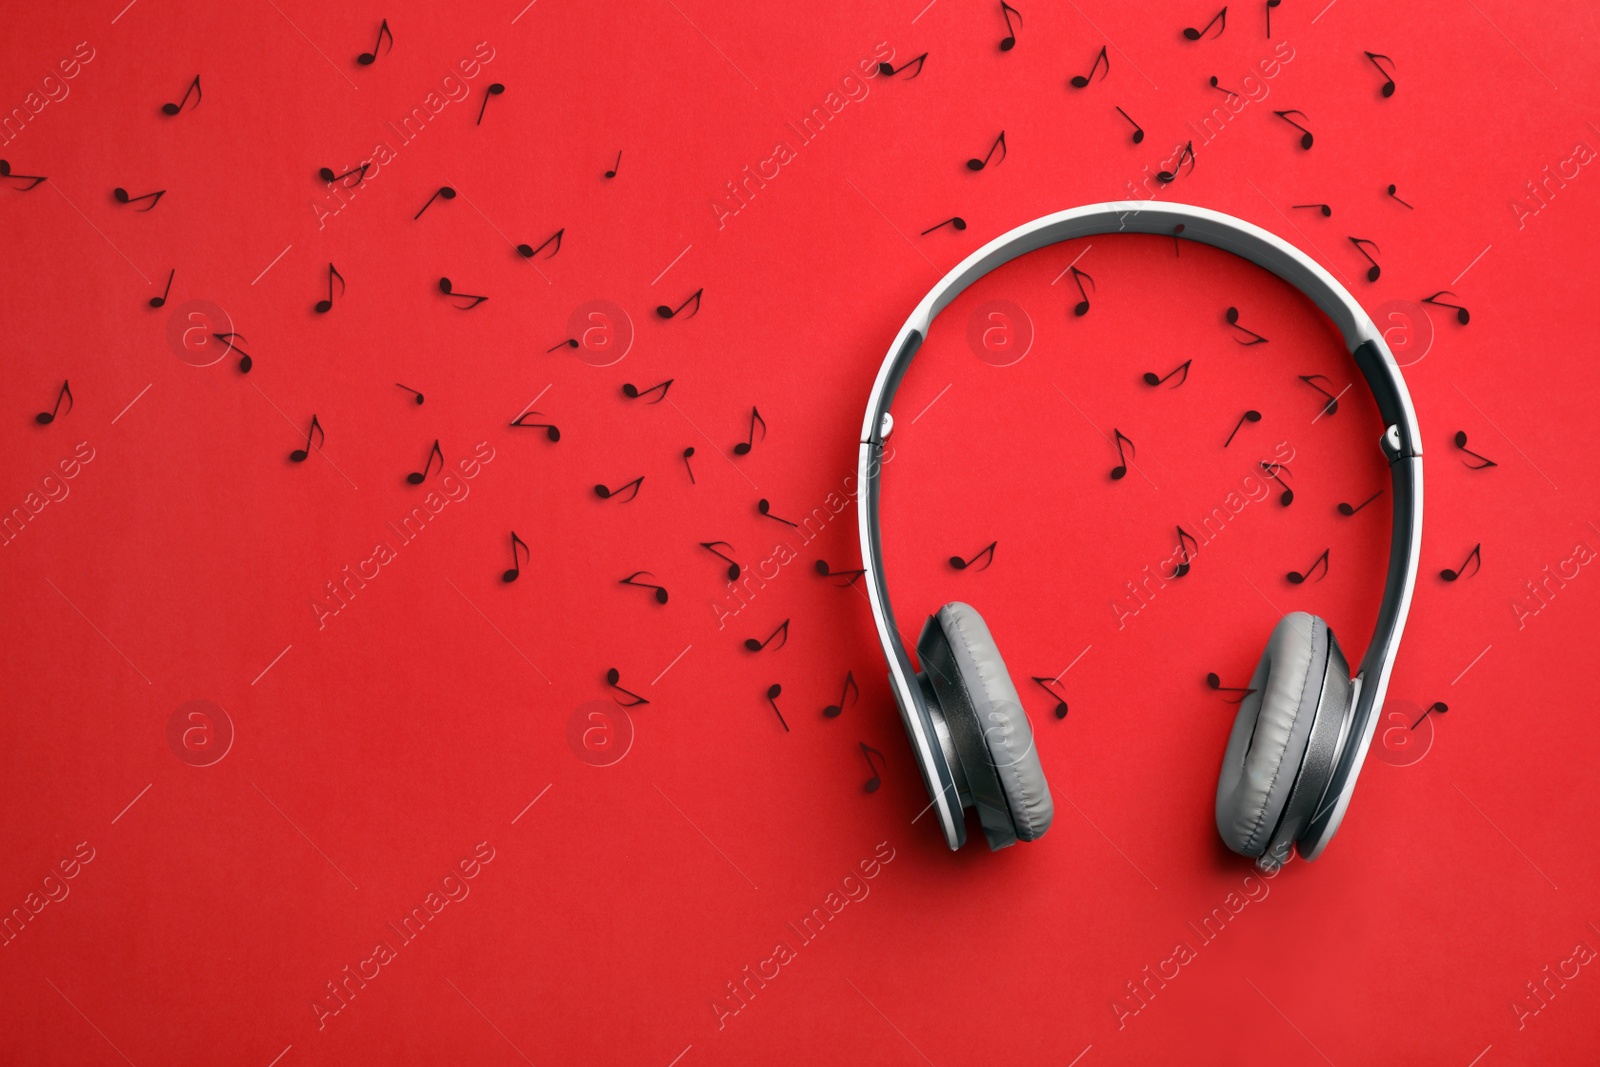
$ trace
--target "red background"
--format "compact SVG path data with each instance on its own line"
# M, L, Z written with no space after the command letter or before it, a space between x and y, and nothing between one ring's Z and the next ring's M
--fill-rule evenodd
M1027 4L1012 52L995 4L787 5L504 3L358 9L292 0L228 5L10 5L0 39L0 107L25 109L0 148L14 175L0 190L4 262L0 506L24 509L0 548L5 640L0 908L29 914L0 950L1 1059L22 1063L1083 1063L1556 1063L1591 1058L1600 1027L1600 974L1544 982L1600 933L1591 658L1600 592L1573 547L1600 548L1592 435L1599 377L1592 338L1597 26L1590 5L1302 3L1231 5L1225 32L1186 42L1206 5ZM1281 611L1321 612L1357 661L1378 606L1390 494L1348 519L1334 509L1387 488L1375 412L1330 326L1283 283L1222 253L1155 238L1099 238L1038 251L985 279L945 312L902 392L884 491L888 576L904 629L956 597L984 611L1019 681L1058 806L1046 839L994 855L943 848L897 722L864 596L811 570L859 565L853 504L843 511L868 384L904 315L970 250L1031 217L1083 203L1154 195L1235 213L1307 249L1364 301L1405 361L1428 455L1423 563L1388 710L1450 709L1377 743L1340 836L1323 858L1258 882L1213 830L1215 773L1234 710L1203 679L1243 685ZM1132 602L1126 590L1283 443L1292 448L1293 505L1252 501L1199 549L1191 575ZM1016 302L1035 332L1027 357L1003 369L974 357L967 320L986 299ZM641 697L623 759L593 767L567 729L592 701L623 731L606 670ZM448 463L490 454L412 543L390 530L441 483L405 484L437 437ZM558 348L589 301L622 308L634 337L624 357ZM391 928L483 841L494 858L404 947ZM255 361L246 377L212 340L173 348L199 299L221 308ZM791 929L883 843L891 858L813 942ZM482 43L491 58L410 142L392 129ZM729 541L748 574L781 547L796 558L739 600L700 541ZM334 615L312 605L382 540L396 555ZM384 938L398 954L340 1007L326 989ZM741 1007L727 990L782 940L795 955ZM1128 991L1183 941L1195 956L1142 1002ZM191 699L221 706L186 750L168 722ZM899 64L927 51L922 73L844 81L881 49ZM808 143L790 128L835 93L854 95ZM1209 79L1254 98L1216 132ZM1194 927L1246 889L1258 894L1209 942ZM1298 374L1354 385L1330 417ZM1198 160L1165 190L1148 179L1192 139ZM1415 301L1444 288L1473 310L1470 326ZM560 443L507 424L531 405L561 427ZM391 152L351 191L316 178L375 157ZM1066 719L1028 678L1066 669ZM945 561L998 540L992 568L955 573ZM978 174L962 166L1004 129L1009 155ZM490 300L465 314L436 289L439 275ZM1112 482L1113 429L1135 441L1134 470ZM1095 279L1089 315L1072 311L1071 262ZM531 548L519 581L502 583L511 529ZM1222 319L1229 305L1270 344L1241 348ZM288 461L314 413L327 437L303 465ZM1350 235L1377 242L1383 276L1369 285ZM666 606L617 581L641 569L672 593ZM1365 49L1391 56L1399 90L1386 100ZM1452 585L1437 577L1480 543L1482 570ZM172 118L158 112L199 73L204 97ZM1310 152L1270 112L1291 107L1317 136ZM666 322L652 310L704 289L700 311ZM861 742L882 753L882 790L867 794ZM811 540L756 510L815 516ZM1139 381L1194 360L1179 390ZM1328 547L1326 580L1286 583ZM358 66L386 17L395 47ZM318 316L332 261L348 287ZM769 431L739 457L753 404ZM1072 90L1105 44L1110 74ZM39 426L64 378L76 403ZM631 503L592 493L645 476ZM861 696L827 719L848 670ZM148 213L111 197L167 190ZM1454 433L1498 466L1470 471ZM93 460L46 482L82 441ZM662 404L622 395L672 378ZM745 651L789 618L788 644ZM94 858L46 882L82 841ZM563 228L559 252L517 256ZM1221 447L1244 409L1264 416ZM1118 105L1149 133L1136 147Z

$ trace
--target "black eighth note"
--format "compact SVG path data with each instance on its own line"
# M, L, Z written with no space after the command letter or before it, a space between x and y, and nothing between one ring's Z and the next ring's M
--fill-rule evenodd
M438 284L439 290L444 294L460 300L470 300L470 303L464 305L458 304L454 306L459 310L470 311L488 299L488 296L456 292L452 282L448 277L440 277Z
M166 102L162 105L161 112L168 116L176 116L188 102L191 93L195 96L196 107L201 101L200 78L196 75L179 103Z
M418 219L436 199L441 198L448 200L454 199L456 195L456 191L453 187L447 186L441 186L414 216L414 221Z
M1063 719L1068 715L1068 705L1051 686L1059 684L1058 678L1039 676L1030 676L1032 681L1047 693L1056 702L1053 710L1056 718Z
M371 165L370 161L363 163L358 167L344 173L336 175L331 168L324 167L319 170L319 175L325 183L332 183L336 181L341 181L345 188L352 188L361 183ZM355 174L355 182L343 181Z
M1106 46L1102 46L1087 76L1083 75L1076 75L1070 80L1070 84L1075 88L1081 89L1087 87L1093 79L1095 73L1103 64L1105 69L1101 74L1101 81L1109 74L1109 60Z
M1445 581L1454 582L1460 578L1474 576L1481 567L1481 542L1474 547L1458 569L1442 569L1439 576ZM1469 563L1473 564L1471 574L1466 573L1466 568Z
M693 318L698 312L704 287L698 289L677 308L672 308L664 304L657 307L656 312L662 319L673 319L683 312L684 308L692 302L695 308L686 317Z
M755 440L754 434L756 425L760 425L762 433L761 439L764 441L767 431L766 423L757 410L753 405L751 415L749 431L746 441L736 443L731 450L737 455L745 455L751 452L754 446Z
M755 638L747 638L744 643L747 650L751 652L759 652L765 649L775 638L779 639L776 648L780 649L786 645L790 623L791 619L786 619L764 640L759 640Z
M1348 517L1354 515L1380 496L1381 496L1383 491L1379 490L1361 503L1353 506L1346 502L1342 502L1337 506L1337 510L1340 515Z
M1279 472L1289 472L1289 468L1282 464L1269 461L1260 461L1260 465L1263 475L1277 482L1282 490L1279 499L1281 506L1287 507L1292 504L1294 497L1294 490L1287 487L1279 476Z
M362 65L372 65L378 57L377 48L387 39L388 45L383 54L387 54L392 49L394 40L385 18L381 22L373 48L373 52L365 52L358 55L357 62Z
M549 441L558 442L561 436L559 428L553 424L541 424L529 423L524 421L531 416L540 416L541 412L529 410L520 415L509 424L514 428L540 428L545 430Z
M871 775L864 784L864 791L868 793L874 793L880 788L882 780L879 768L874 765L872 757L876 755L880 764L885 763L882 753L863 742L858 743L867 762Z
M619 580L619 584L623 584L650 589L654 590L654 598L658 604L666 604L668 600L668 591L664 587L645 582L635 581L642 576L654 577L653 573L646 571L637 571L623 579Z
M1159 183L1169 184L1176 180L1181 173L1185 159L1189 162L1191 174L1196 162L1196 158L1193 147L1193 142L1189 141L1180 153L1172 170L1161 170L1156 176Z
M8 161L0 158L0 177L21 181L29 181L28 185L17 189L17 191L25 192L31 190L48 179L44 176L36 176L13 173Z
M253 366L253 358L235 343L236 340L248 340L239 334L231 331L226 333L212 333L212 337L226 346L225 350L236 350L241 354L238 363L238 368L241 373L249 373Z
M1113 480L1119 480L1125 477L1127 473L1127 457L1136 455L1136 449L1133 441L1114 427L1114 442L1119 454L1119 464L1110 470L1109 477ZM1127 447L1127 455L1124 454L1123 447L1125 443Z
M502 581L506 583L512 582L518 579L520 575L520 562L517 551L519 545L522 549L527 558L531 560L531 551L513 529L510 533L510 540L513 562L513 566L502 573Z
M1093 278L1074 266L1070 266L1069 270L1080 294L1080 300L1074 307L1073 312L1076 317L1081 317L1087 314L1090 309L1090 302L1083 287L1083 280L1088 279L1091 289L1097 288Z
M782 688L781 684L775 683L768 687L766 691L766 697L783 726L785 732L790 732L789 728L782 715L781 710L777 704L776 699L782 692Z
M645 476L641 476L615 489L609 488L603 484L595 484L594 489L595 495L601 499L610 499L630 489L632 490L629 496L620 502L625 503L630 502L636 497L642 485Z
M1243 413L1225 442L1225 448L1229 446L1234 437L1245 422L1257 423L1260 422L1262 417L1260 411L1253 410L1248 410Z
M1366 275L1368 282L1376 282L1381 275L1381 268L1371 254L1367 252L1365 245L1371 247L1375 253L1381 251L1375 243L1366 239L1351 237L1346 239L1366 258L1370 265Z
M42 425L49 425L55 420L60 409L63 398L67 401L67 409L69 413L75 402L67 380L64 380L56 399L54 408L48 412L42 411L36 414L35 419L36 423Z
M424 404L424 396L421 392L414 389L401 383L395 383L395 385L413 396L414 402L418 405Z
M419 472L413 472L407 475L407 483L417 485L424 482L432 467L433 459L438 457L440 470L443 474L445 464L439 442L436 438L433 444L423 470Z
M318 301L314 306L314 310L318 313L327 313L333 306L333 281L337 277L340 287L339 293L342 297L346 291L345 280L330 261L328 265L328 298Z
M1286 574L1286 580L1292 584L1298 585L1307 581L1320 565L1323 573L1315 580L1319 581L1326 577L1329 572L1330 557L1330 549L1324 549L1321 554L1305 572L1291 571Z
M670 378L654 386L642 390L632 383L624 383L621 388L624 395L630 399L641 399L653 394L658 394L654 400L647 400L646 404L656 404L667 398L668 391L675 380Z
M763 498L758 501L757 508L760 514L781 522L793 528L798 528L797 524L772 513L770 509L770 504L767 499Z
M175 275L175 268L169 269L169 277L164 291L162 295L149 298L148 305L152 308L159 308L163 307L169 294L173 279Z
M1338 412L1338 397L1315 383L1317 378L1331 385L1333 381L1322 375L1314 374L1312 375L1298 375L1299 379L1325 397L1326 401L1321 414L1330 416Z
M1438 298L1445 296L1456 298L1452 292L1447 290L1438 292L1422 299L1421 303L1455 309L1457 322L1462 325L1467 325L1470 320L1470 313L1465 307L1445 302Z
M728 555L718 550L717 546L722 546L730 552L735 551L732 545L723 541L714 541L712 542L699 542L700 547L715 555L727 563L727 577L729 581L735 581L740 577L741 571L740 565Z
M1237 308L1229 306L1225 313L1225 319L1228 325L1249 338L1249 340L1241 340L1236 336L1236 343L1246 346L1268 343L1268 339L1245 327L1239 325L1240 314Z
M1365 55L1372 64L1384 77L1385 81L1381 88L1381 95L1386 98L1390 97L1395 93L1396 85L1393 75L1380 64L1379 60L1389 63L1391 67L1395 64L1388 56L1365 51Z
M532 258L553 242L556 247L544 258L549 259L559 253L564 232L564 227L557 231L548 239L536 248L524 243L516 245L518 253L525 258Z
M1005 132L1002 130L983 159L972 158L967 161L966 165L969 170L976 171L982 171L987 167L997 148L1001 152L1001 159L994 162L997 166L1004 162L1007 152L1005 137Z
M164 194L166 190L159 190L154 193L133 197L123 187L118 187L113 190L114 199L121 204L130 204L145 200L151 201L147 207L140 209L141 213L150 211L154 208Z
M1227 7L1225 6L1202 28L1198 29L1191 27L1184 29L1182 35L1187 41L1198 41L1214 25L1218 25L1216 37L1220 37L1225 30L1226 22Z
M1000 40L998 47L1001 52L1009 51L1016 45L1016 33L1011 24L1011 15L1016 15L1018 27L1023 25L1021 13L1003 1L1000 4L1007 31L1007 36Z
M317 437L316 448L320 451L325 441L325 433L316 415L314 413L309 424L305 448L295 449L289 455L289 459L296 463L304 462L309 456L312 445L313 435Z
M620 671L616 668L609 668L606 677L607 685L633 699L626 703L613 697L614 701L625 708L649 704L648 700L620 686Z
M489 100L492 96L496 96L505 92L505 86L501 83L496 82L487 86L483 102L480 107L480 111L475 124L480 125Z
M1142 143L1145 133L1141 126L1134 120L1119 106L1113 106L1133 128L1133 132L1131 135L1131 142L1136 145Z
M1303 120L1307 120L1303 112L1293 109L1287 110L1276 110L1272 113L1301 132L1300 145L1303 150L1308 150L1313 146L1314 138L1311 132L1288 116L1297 115Z
M620 166L620 161L622 153L620 149L612 168L603 173L606 179L613 179L617 176Z
M997 546L997 541L992 541L969 560L958 556L950 556L948 563L955 570L965 570L973 566L979 559L984 559L984 563L976 569L981 571L986 569L992 564Z
M838 703L826 706L823 710L823 716L830 718L835 718L841 715L846 705L846 699L852 706L859 697L859 690L853 676L853 671L848 671L846 676Z
M1480 470L1498 466L1498 463L1467 448L1468 436L1465 431L1457 431L1453 439L1455 447L1480 462L1476 464L1468 463L1464 458L1461 462L1471 470Z
M1186 381L1187 375L1192 363L1192 359L1185 361L1172 371L1160 378L1153 372L1144 372L1143 379L1145 384L1152 387L1160 386L1175 375L1179 375L1179 379L1171 388L1181 387Z
M814 568L819 575L826 578L842 578L846 580L840 587L852 585L866 574L864 569L859 569L839 571L833 571L825 560L819 559L815 561Z
M1181 560L1174 567L1171 579L1177 579L1186 576L1192 570L1191 547L1196 553L1198 549L1198 541L1180 526L1176 526L1176 530L1178 537L1178 554Z
M1412 205L1405 201L1397 195L1397 185L1392 183L1387 186L1387 194L1408 209L1412 209Z
M909 68L914 64L917 68L906 80L910 80L920 75L924 63L929 53L925 52L913 58L898 68L893 67L887 62L880 62L877 69L882 76L893 77Z

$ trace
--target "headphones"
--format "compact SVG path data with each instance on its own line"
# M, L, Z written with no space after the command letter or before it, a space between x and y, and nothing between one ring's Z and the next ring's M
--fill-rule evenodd
M1398 366L1379 330L1352 295L1310 257L1276 236L1236 217L1194 206L1127 201L1089 205L1041 217L996 238L959 263L918 304L895 338L869 396L860 444L858 518L870 605L905 728L947 843L953 851L966 842L964 809L975 808L991 850L1042 837L1051 824L1054 807L1025 712L988 626L973 606L953 601L928 618L916 643L922 671L914 671L890 606L882 560L879 500L882 447L893 429L890 402L937 314L973 282L1020 255L1063 240L1114 233L1160 234L1213 245L1265 268L1306 295L1334 322L1372 392L1386 428L1379 444L1388 460L1394 489L1392 540L1384 594L1373 636L1354 678L1326 620L1303 612L1288 613L1275 627L1239 709L1223 758L1214 806L1217 829L1228 848L1269 865L1284 863L1293 844L1305 859L1316 859L1342 822L1376 727L1413 593L1422 534L1422 455L1415 411Z

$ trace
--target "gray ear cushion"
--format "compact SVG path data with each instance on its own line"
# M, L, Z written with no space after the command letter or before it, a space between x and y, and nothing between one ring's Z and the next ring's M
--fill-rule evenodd
M976 609L964 603L952 602L941 608L936 618L949 643L954 662L983 734L989 760L1002 788L1019 841L1033 841L1044 834L1053 820L1053 800L1040 763L1031 728L1005 664L986 623Z
M1330 636L1326 621L1302 611L1286 615L1275 628L1248 687L1257 691L1242 700L1222 763L1216 797L1215 815L1218 832L1231 850L1247 856L1260 856L1270 841L1298 775L1308 743L1327 668Z

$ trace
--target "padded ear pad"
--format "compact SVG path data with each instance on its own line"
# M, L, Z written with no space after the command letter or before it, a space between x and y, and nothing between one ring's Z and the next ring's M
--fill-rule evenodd
M1030 725L988 626L976 610L966 604L953 601L928 620L917 643L924 674L934 692L968 791L962 800L976 808L992 849L1039 838L1051 826L1054 803L1039 760Z
M1215 815L1218 832L1231 850L1247 856L1262 856L1272 841L1300 775L1329 669L1330 648L1337 654L1339 671L1347 670L1325 620L1301 611L1286 615L1275 628L1248 687L1256 691L1242 700L1222 763L1216 797Z

